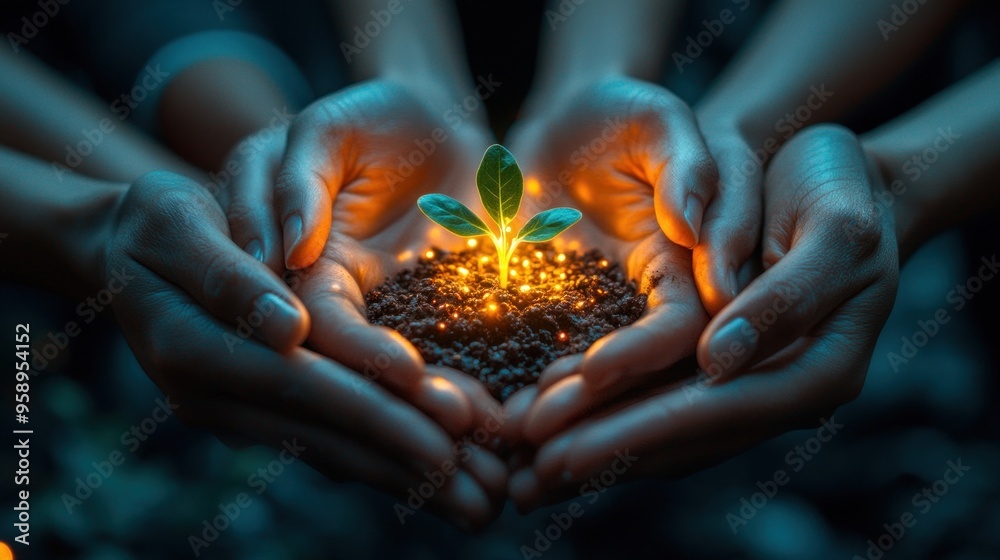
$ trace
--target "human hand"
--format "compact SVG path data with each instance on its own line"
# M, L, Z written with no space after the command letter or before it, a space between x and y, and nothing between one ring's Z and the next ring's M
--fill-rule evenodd
M151 379L162 389L184 422L207 429L229 443L261 443L296 453L318 471L335 479L357 480L405 500L409 490L425 482L424 472L437 472L447 463L459 468L428 502L427 509L464 526L481 526L493 515L495 496L502 491L507 474L502 463L484 450L456 446L448 433L414 407L343 366L299 346L309 332L309 317L302 303L277 275L229 240L225 215L205 189L183 177L160 172L144 175L120 196L104 229L101 259L105 286L121 286L111 306L136 357ZM233 327L239 323L253 327L252 338ZM434 395L419 393L409 397L419 405Z
M712 198L716 184L715 168L689 108L664 89L637 80L613 79L592 85L558 102L544 103L541 114L529 115L512 133L511 147L526 168L526 202L540 208L568 205L583 211L584 219L560 237L571 247L597 248L624 266L628 277L638 281L640 291L648 293L648 309L638 321L597 341L586 353L557 360L543 374L536 388L530 388L508 400L508 408L525 421L525 436L533 443L543 442L588 410L636 385L661 378L662 372L680 359L694 352L697 339L708 319L700 301L692 274L690 247L697 243L703 208ZM527 417L521 415L540 392ZM552 406L552 399L575 406ZM563 380L567 373L580 373Z
M839 127L819 126L800 133L779 152L768 170L764 188L765 214L763 253L765 271L711 321L699 341L698 360L708 377L694 384L661 386L603 408L593 417L545 440L530 466L511 476L511 497L523 509L574 495L583 482L617 460L617 452L639 458L624 476L679 476L718 462L784 431L824 422L836 407L855 398L861 390L875 342L891 308L898 280L897 244L892 216L875 203L873 192L881 179L870 171L866 157L853 133ZM530 414L523 428L528 434L542 430L531 424L573 413L557 410ZM575 406L553 398L551 408ZM573 383L573 374L558 383Z
M483 419L497 403L436 367L432 376L415 348L396 331L367 322L364 294L416 259L429 245L457 248L456 241L426 219L417 209L416 198L430 192L450 193L469 202L470 188L478 159L490 141L489 134L469 121L454 129L427 108L421 98L399 84L372 80L319 100L296 117L287 133L250 138L233 152L243 170L221 197L235 241L276 270L294 269L300 295L314 322L308 340L309 346L391 389L404 398L423 394L420 406L457 437Z

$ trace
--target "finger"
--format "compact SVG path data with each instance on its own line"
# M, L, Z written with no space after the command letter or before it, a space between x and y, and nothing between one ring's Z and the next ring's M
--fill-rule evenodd
M537 384L539 391L545 391L566 377L578 373L584 358L584 354L573 354L558 358L545 368L539 377Z
M364 297L356 280L344 267L335 262L323 267L314 267L304 275L298 292L306 307L311 310L315 325L310 334L309 343L320 352L373 380L401 394L411 394L426 374L424 362L416 348L395 330L369 323L365 315Z
M493 505L501 509L506 496L508 473L506 466L498 457L484 447L470 447L470 455L468 459L462 466L485 491Z
M233 241L250 255L266 264L279 275L284 269L284 251L282 237L276 218L273 199L276 170L284 150L286 133L280 130L269 143L264 144L264 139L255 136L243 141L235 150L234 162L239 164L241 171L233 177L227 204L225 209Z
M760 166L746 154L745 148L741 144L721 146L712 150L719 167L720 179L718 194L706 210L701 230L702 236L700 243L693 249L694 275L700 295L705 307L711 315L715 315L734 298L740 289L739 272L754 253L760 238L762 203L761 184L763 175Z
M503 413L506 420L501 431L502 440L506 443L510 452L514 452L522 445L524 422L528 412L539 391L538 385L530 385L521 389L509 397L503 404Z
M687 248L692 248L697 245L700 239L704 212L715 196L718 185L718 170L691 112L686 109L665 118L662 135L657 152L651 154L651 166L653 170L654 206L658 223L668 238L675 243Z
M304 113L297 118L290 128L284 158L276 179L274 197L276 214L281 225L285 264L288 269L297 270L311 266L321 255L331 229L332 201L336 196L344 177L344 161L349 155L349 146L337 140L336 132L331 132L327 126L315 126L310 124L308 114Z
M200 186L178 176L156 178L156 192L146 201L144 231L135 233L136 245L132 252L134 259L148 269L180 287L210 313L226 324L240 326L236 334L245 339L246 331L275 349L284 351L299 345L305 340L310 328L310 317L304 306L285 284L266 265L247 254L228 237L223 215L217 205Z
M674 250L656 251L646 267L643 281L649 293L646 313L637 322L614 331L593 344L585 353L579 369L588 385L598 392L611 389L624 390L641 381L645 375L663 370L694 351L698 335L707 319L694 286L681 278L689 277L691 264L687 252Z
M430 513L446 518L463 527L481 527L491 520L495 507L486 489L469 474L452 470L454 465L441 464L440 469L421 471L396 461L353 439L261 408L225 401L213 403L203 418L206 426L218 427L267 444L279 451L279 460L288 464L300 458L321 473L334 480L362 482L403 502L411 498L410 491L420 492L431 479L441 484L425 502L425 509Z
M426 413L440 425L453 437L458 437L468 433L471 429L473 424L473 407L465 393L456 384L444 377L428 375L421 380L414 392L401 396L420 410Z
M490 438L489 446L492 451L499 452L504 427L508 418L499 402L490 394L481 381L469 375L447 367L435 365L427 365L426 370L429 375L440 377L452 383L464 396L470 408L471 417L466 431L459 435L471 434L480 429L484 429Z

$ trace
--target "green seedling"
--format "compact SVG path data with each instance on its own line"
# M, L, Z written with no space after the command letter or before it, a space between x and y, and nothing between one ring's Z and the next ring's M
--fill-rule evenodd
M507 149L495 143L486 150L477 172L476 180L481 202L492 220L498 226L499 234L495 233L484 221L465 205L451 197L441 194L422 195L417 202L419 208L429 219L453 233L462 237L489 236L497 249L499 268L499 283L501 288L507 288L509 263L517 246L522 242L535 243L549 241L581 219L582 215L577 209L562 207L549 209L534 216L523 225L516 235L511 235L510 223L515 219L519 210L523 192L523 177L514 157Z

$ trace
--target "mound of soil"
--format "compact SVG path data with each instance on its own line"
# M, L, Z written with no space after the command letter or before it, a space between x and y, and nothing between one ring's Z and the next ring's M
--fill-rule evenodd
M521 246L510 265L511 275L506 290L499 287L495 251L490 244L456 253L429 250L413 269L407 269L365 295L370 322L392 328L411 341L428 363L448 366L478 377L501 402L523 386L535 382L543 369L558 357L583 352L594 342L614 330L637 320L646 306L646 295L638 294L634 283L627 281L622 268L604 258L598 251L558 253L549 243Z

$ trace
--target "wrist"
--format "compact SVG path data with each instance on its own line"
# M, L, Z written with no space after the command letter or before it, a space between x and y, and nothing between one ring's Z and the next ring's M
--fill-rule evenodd
M923 203L915 193L907 193L907 181L901 176L902 167L896 157L890 152L879 149L878 142L863 141L862 146L871 164L879 192L873 193L875 200L885 211L891 212L901 265L906 261L922 241L920 219L923 207Z

